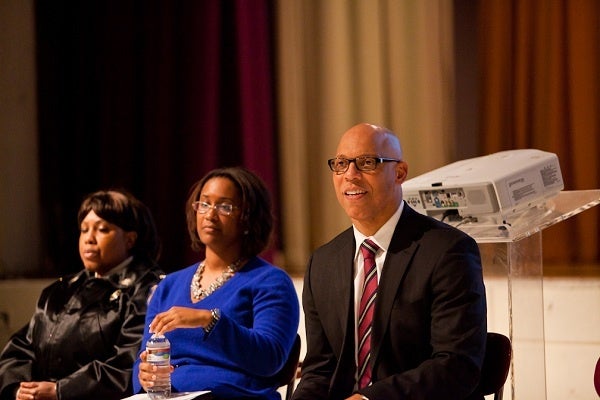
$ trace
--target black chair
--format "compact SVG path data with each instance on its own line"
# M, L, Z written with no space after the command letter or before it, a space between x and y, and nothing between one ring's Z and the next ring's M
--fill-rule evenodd
M286 386L285 400L289 400L294 390L295 384L295 380L297 376L297 371L299 363L300 352L301 344L301 340L299 335L297 333L296 339L290 352L288 359L282 369L277 373L276 377L280 387Z
M594 375L594 386L597 393L600 398L600 357L599 357L596 363L596 365Z
M479 384L474 393L475 396L485 396L494 394L494 400L503 400L503 391L510 367L512 356L512 346L509 338L501 334L492 332L488 332L487 337L487 345Z

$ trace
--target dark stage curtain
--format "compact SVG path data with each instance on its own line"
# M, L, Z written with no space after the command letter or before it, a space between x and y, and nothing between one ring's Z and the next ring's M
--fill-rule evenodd
M242 165L256 171L268 185L277 209L278 199L273 82L272 5L269 0L135 1L53 1L35 2L37 46L41 199L45 258L40 274L55 275L82 269L77 250L78 230L75 214L83 197L94 190L124 187L146 203L153 211L163 243L161 264L167 272L179 269L198 260L201 256L191 252L186 228L184 207L190 186L213 167ZM273 249L279 247L277 237Z

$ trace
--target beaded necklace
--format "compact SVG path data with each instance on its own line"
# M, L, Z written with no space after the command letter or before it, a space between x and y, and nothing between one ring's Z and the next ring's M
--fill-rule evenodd
M190 287L192 297L196 300L204 299L218 289L233 276L240 268L242 264L243 258L240 258L228 266L216 280L209 285L208 289L202 289L201 282L202 276L205 269L205 261L202 261L194 275Z

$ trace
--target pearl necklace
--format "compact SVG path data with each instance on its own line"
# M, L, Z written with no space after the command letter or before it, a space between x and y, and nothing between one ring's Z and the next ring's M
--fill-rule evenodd
M193 299L198 300L203 299L211 294L218 289L233 276L240 268L242 264L243 258L240 258L228 266L216 280L210 284L208 289L203 289L200 282L201 282L202 276L205 269L205 261L202 261L199 266L193 277L190 287Z

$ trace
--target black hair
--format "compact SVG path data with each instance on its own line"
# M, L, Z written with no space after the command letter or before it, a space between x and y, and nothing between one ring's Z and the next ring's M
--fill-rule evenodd
M127 232L137 232L137 238L134 245L131 250L132 255L135 257L156 265L160 255L160 242L153 217L148 207L130 193L121 189L117 190L101 190L88 195L83 201L78 212L78 224L80 225L86 216L92 211L101 218L112 224L117 226Z
M225 178L233 182L239 193L241 200L241 221L243 230L241 252L240 256L245 257L256 256L268 247L271 238L273 227L273 218L270 195L263 180L253 172L241 166L215 169L208 173L190 188L190 193L186 205L186 218L192 249L198 251L205 251L205 246L198 237L196 214L191 204L199 200L202 189L208 180L219 177Z

